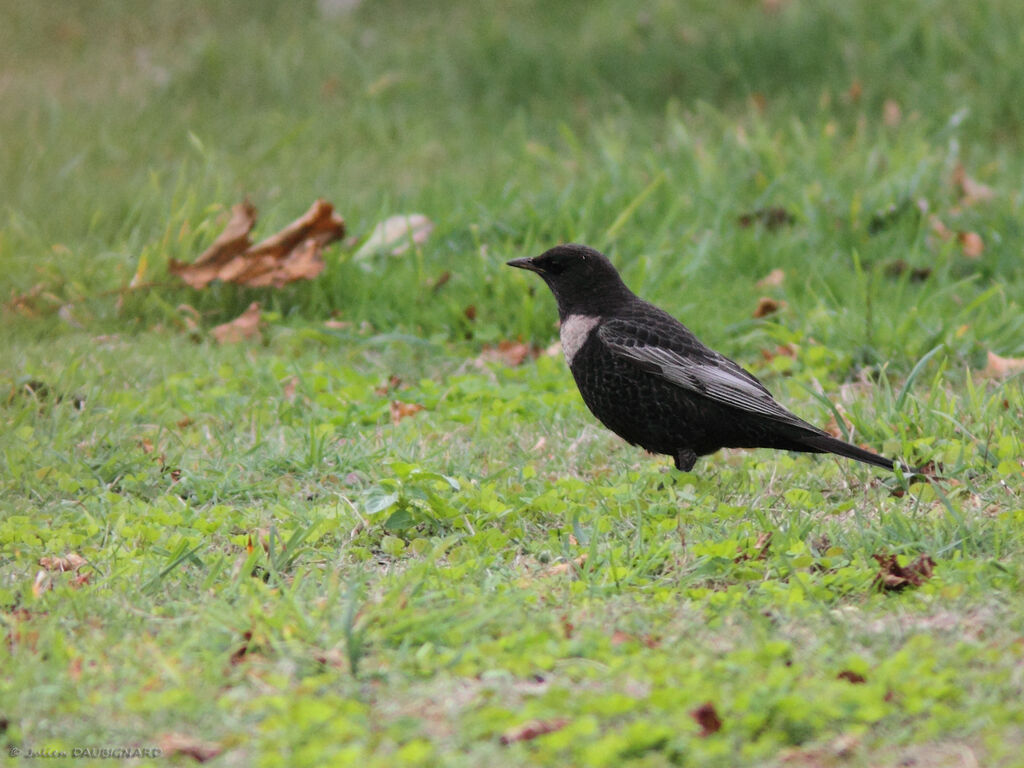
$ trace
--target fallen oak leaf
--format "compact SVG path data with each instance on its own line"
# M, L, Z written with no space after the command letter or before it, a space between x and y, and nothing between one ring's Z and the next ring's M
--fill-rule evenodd
M211 246L190 264L171 259L169 265L169 271L179 276L192 287L201 289L218 277L221 266L245 252L251 244L249 234L256 221L257 211L250 201L246 200L232 207L230 218L224 229Z
M259 302L253 302L241 315L233 320L215 327L211 329L211 333L219 344L235 343L261 337L260 329L261 317L260 306Z
M571 721L567 718L556 718L548 720L534 720L507 730L500 738L501 745L507 745L522 741L528 741L543 735L557 731L565 727Z
M255 221L256 210L248 201L233 208L232 219L213 245L191 264L171 260L168 269L194 288L201 289L216 279L250 287L279 287L298 280L315 278L325 267L322 255L323 247L345 236L345 223L329 202L318 198L306 213L278 232L255 245L250 244L249 233Z
M699 707L690 711L690 715L697 723L701 729L700 736L705 737L709 736L719 731L722 726L722 722L712 702L706 702Z
M922 555L907 566L900 566L896 554L876 554L872 556L878 563L881 568L874 581L875 587L881 591L900 591L909 586L919 586L932 577L936 563L929 555Z

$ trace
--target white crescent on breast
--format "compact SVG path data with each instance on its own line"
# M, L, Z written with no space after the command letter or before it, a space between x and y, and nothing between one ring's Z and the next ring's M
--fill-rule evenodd
M571 366L574 358L586 341L594 327L600 322L600 317L577 314L573 314L565 318L560 327L560 341L567 364Z

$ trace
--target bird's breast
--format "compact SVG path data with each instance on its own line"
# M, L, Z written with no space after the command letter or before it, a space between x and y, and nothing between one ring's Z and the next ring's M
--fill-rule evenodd
M560 341L567 364L571 367L575 358L600 320L597 316L573 314L566 317L560 325Z

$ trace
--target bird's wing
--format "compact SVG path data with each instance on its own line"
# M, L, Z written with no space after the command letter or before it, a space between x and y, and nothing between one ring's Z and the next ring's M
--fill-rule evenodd
M624 320L607 320L598 327L599 336L611 352L636 363L643 369L687 390L744 411L817 432L815 428L788 411L777 402L758 380L731 360L705 347L687 332L687 355L658 342L657 335L633 322Z

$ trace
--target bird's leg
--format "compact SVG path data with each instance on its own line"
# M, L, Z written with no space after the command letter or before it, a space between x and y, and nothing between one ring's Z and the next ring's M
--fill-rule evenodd
M697 459L697 454L691 449L686 448L678 450L674 457L675 466L679 471L686 472L691 471L695 464Z

